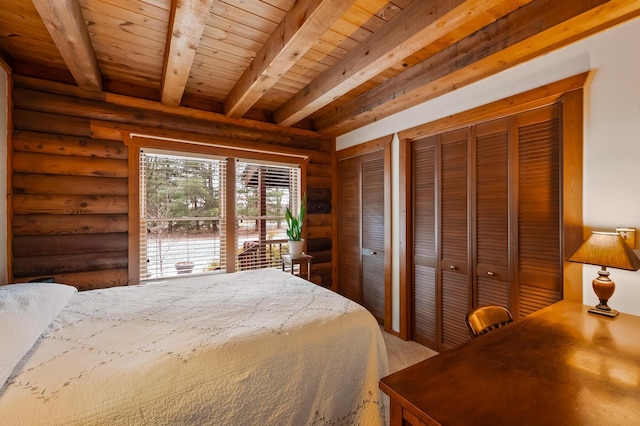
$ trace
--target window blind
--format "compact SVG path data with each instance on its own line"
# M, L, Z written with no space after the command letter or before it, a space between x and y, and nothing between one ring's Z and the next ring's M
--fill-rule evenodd
M171 153L164 153L142 150L140 156L140 280L174 276L189 273L223 271L226 263L225 242L225 216L222 210L225 185L226 159L196 157Z
M301 198L300 189L300 171L298 166L291 166L248 161L237 161L236 166L236 203L237 243L236 270L242 270L281 266L281 255L288 253L288 238L286 232L287 228L285 214L287 206L297 215Z

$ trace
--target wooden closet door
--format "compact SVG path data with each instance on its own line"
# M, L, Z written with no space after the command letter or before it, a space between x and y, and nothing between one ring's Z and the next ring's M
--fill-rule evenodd
M411 326L413 339L439 351L452 348L469 340L464 316L474 306L497 304L509 308L515 316L525 316L563 298L563 218L561 117L562 105L556 104L538 109L412 142L411 149L411 222L412 227Z
M551 106L520 114L515 117L517 132L518 186L517 223L517 256L514 262L517 266L517 283L518 295L517 316L524 316L562 299L563 277L561 229L560 130L560 104Z
M360 179L361 162L359 156L338 161L338 177L340 184L338 195L339 211L337 224L338 228L338 291L346 297L358 303L362 303L361 242L361 200L360 196L361 192Z
M378 151L362 157L361 168L362 190L361 194L362 202L362 245L361 249L363 306L375 316L379 323L384 324L385 310L385 259L384 255L385 245L384 160L384 151Z
M439 350L438 314L439 310L436 273L437 263L436 236L437 192L436 188L437 164L437 137L436 136L412 143L412 213L413 245L411 251L413 255L412 294L412 339L434 349Z
M476 125L474 129L475 140L475 262L474 307L495 304L511 309L509 254L509 145L508 119L502 119Z
M338 177L340 184L338 195L338 291L346 297L359 303L369 310L380 323L384 325L385 315L385 171L385 153L381 150L372 153L338 161Z
M468 199L468 129L462 129L441 135L441 198L440 202L441 214L441 272L442 326L441 349L447 349L460 345L469 339L465 318L467 313L471 306L470 296L471 292L468 267L469 252Z

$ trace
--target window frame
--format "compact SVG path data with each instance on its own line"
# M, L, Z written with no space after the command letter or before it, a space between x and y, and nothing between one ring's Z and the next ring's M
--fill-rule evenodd
M236 160L242 160L268 162L283 164L300 167L300 193L306 193L307 183L307 167L311 156L303 151L284 147L269 146L262 144L257 144L253 147L238 144L238 141L227 141L209 138L205 136L185 133L178 138L174 137L169 137L152 129L145 129L141 131L122 131L122 137L129 150L129 206L128 285L140 284L139 267L140 237L138 231L140 227L140 149L170 151L183 155L201 155L213 157L226 157L228 161L225 196L226 217L235 217L235 166ZM236 245L235 230L235 222L231 220L226 220L226 234L234 236L227 239L226 253L233 253ZM228 273L235 272L235 261L227 269ZM306 224L303 229L304 234L306 230Z

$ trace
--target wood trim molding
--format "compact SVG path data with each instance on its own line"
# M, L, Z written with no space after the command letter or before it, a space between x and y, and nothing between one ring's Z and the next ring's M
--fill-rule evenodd
M189 150L196 152L210 153L213 148L218 154L242 158L247 158L296 163L308 162L312 156L315 160L329 162L331 154L281 146L273 146L265 145L262 150L256 143L232 140L216 137L208 137L201 134L179 131L164 130L148 127L93 120L91 124L91 131L104 137L119 133L126 144L141 145L151 147L180 150L185 150L184 146L189 146Z
M584 90L583 88L565 93L563 101L562 120L563 125L562 130L563 144L561 161L562 173L562 186L563 208L561 212L564 222L562 241L562 247L563 259L567 259L580 245L583 239L583 127ZM583 299L582 272L582 265L565 261L563 267L563 299L582 303Z
M7 73L9 75L11 75L12 71L12 69L7 63L2 56L1 54L0 57L0 68L4 69Z
M410 243L412 241L411 224L413 219L411 206L412 200L411 192L407 189L412 186L411 169L411 153L409 149L409 143L406 141L400 141L399 152L399 161L400 169L398 186L399 188L399 201L400 209L398 221L399 225L398 232L400 238L399 255L399 337L405 340L412 339L410 327L411 321L411 301L409 284L412 280L413 273L409 266L412 258L412 253Z
M139 147L129 145L128 160L128 166L129 170L128 177L128 221L129 225L128 240L128 285L136 285L140 283L139 263L140 259L140 206L139 200L140 196L139 189L139 183L140 177L139 173L140 155L140 151ZM123 139L126 144L126 138Z
M6 80L6 88L7 90L5 102L6 108L6 118L7 122L4 131L6 131L6 173L5 177L6 191L5 207L6 221L6 263L6 277L0 277L1 280L8 280L5 282L13 282L13 252L12 248L13 244L13 217L12 213L13 209L13 150L13 98L12 94L13 88L13 79L12 70L4 60L0 59L0 65L5 71L7 75Z
M388 135L370 141L337 151L333 150L336 152L336 160L340 161L341 160L366 154L379 150L384 149L385 146L391 144L393 139L393 135Z
M306 194L308 199L308 184L307 167L309 162L310 161L306 160L299 163L300 171L300 196L302 197ZM307 218L303 223L302 228L302 234L304 242L303 245L303 252L308 253L307 245L310 237L308 229L309 223L308 215ZM311 280L311 270L306 271L310 282ZM302 264L300 268L303 268ZM312 268L313 266L309 267Z
M236 203L234 198L235 192L236 168L237 158L230 157L227 165L226 178L227 176L225 191L226 196L224 210L227 215L235 218L236 214ZM235 262L229 262L229 257L236 251L236 224L235 220L226 220L225 224L227 236L226 241L225 253L227 264L227 272L235 272L236 268Z
M332 264L331 269L331 274L332 284L331 289L335 292L339 292L338 269L338 263L337 261L339 253L337 244L339 235L338 230L338 190L339 186L338 181L338 163L336 147L336 138L332 138L332 150L331 169L333 172L331 175L331 221L332 225L331 238L332 242L331 247Z
M587 80L590 72L586 72L552 83L518 94L475 108L411 128L398 133L399 140L415 140L448 130L446 131L477 124L481 122L504 117L558 102L566 92L582 88Z
M393 299L392 292L392 272L393 268L392 253L392 201L393 197L392 184L392 166L391 143L384 144L384 233L384 327L385 331L392 331L392 325Z
M475 236L478 228L476 219L477 215L477 191L474 189L477 188L477 127L471 127L467 133L467 231L467 242L468 286L470 290L467 311L470 311L473 307L477 306L477 299L478 289L476 285L477 279L477 262L473 261L478 245Z
M508 125L508 164L512 165L508 170L508 182L516 182L519 174L518 150L517 131L516 127L513 122L515 118L508 118ZM517 249L516 251L518 236L518 220L513 220L513 216L510 216L508 222L509 254L509 261L510 265L515 265L517 261ZM518 185L508 185L508 207L509 211L517 211L518 205L518 196L519 192ZM519 279L516 269L509 267L509 282L512 283L512 287L519 287ZM510 306L514 307L517 306L517 300L520 295L515 292L510 292L509 299Z

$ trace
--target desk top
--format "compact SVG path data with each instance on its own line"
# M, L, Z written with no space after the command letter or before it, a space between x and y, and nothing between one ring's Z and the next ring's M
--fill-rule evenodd
M624 314L612 319L587 313L588 307L574 302L562 301L454 349L383 378L380 383L381 389L404 408L427 424L506 424L618 425L640 424L640 317Z

